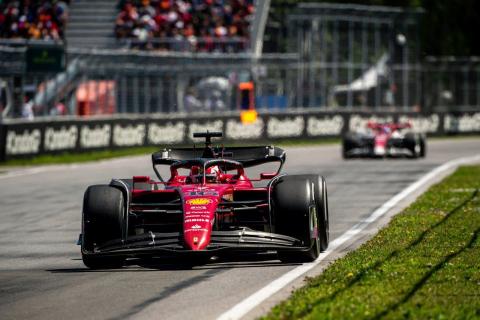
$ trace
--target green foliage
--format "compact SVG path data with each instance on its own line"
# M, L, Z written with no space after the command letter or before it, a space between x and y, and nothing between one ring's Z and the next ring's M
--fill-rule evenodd
M322 275L308 280L307 285L293 293L288 300L275 307L265 319L397 319L401 318L424 319L471 319L480 317L480 274L477 269L480 264L480 166L462 167L441 183L434 186L401 214L396 216L387 227L382 230L372 239L358 249L332 264Z
M62 164L86 162L132 155L148 154L158 150L158 147L138 147L136 148L130 148L114 150L95 151L83 153L65 153L54 155L44 155L31 158L9 160L0 164L0 167L17 166L43 165L50 164Z
M285 20L286 14L292 10L300 2L354 3L359 4L416 8L421 7L426 10L421 20L422 33L420 39L424 55L455 55L459 56L480 55L480 43L476 37L476 31L480 29L480 1L476 0L376 0L331 0L327 1L315 0L272 0L270 18L278 23Z

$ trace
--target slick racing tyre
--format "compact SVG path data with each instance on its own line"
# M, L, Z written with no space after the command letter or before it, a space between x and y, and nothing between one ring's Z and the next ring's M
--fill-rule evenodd
M420 140L419 138L420 146L420 152L419 156L422 158L425 158L426 156L427 150L426 139L425 135L420 135Z
M323 201L323 190L323 178L318 176L308 175L297 175L295 176L287 176L281 177L273 189L272 194L274 209L275 225L276 233L283 234L297 239L301 241L301 245L309 248L306 250L278 252L280 260L286 262L310 262L315 260L318 256L321 250L325 248L328 244L328 211L325 213L326 202Z
M318 236L320 239L320 250L324 251L328 248L329 240L329 216L328 205L327 186L325 178L319 175L311 175L310 178L314 185L314 198L317 210L318 220Z
M349 154L350 150L352 150L356 144L355 141L355 137L353 133L352 132L348 132L343 136L342 141L342 156L344 159L348 159L353 157Z
M404 140L404 144L406 148L410 150L411 154L411 157L415 158L424 157L426 153L426 149L425 140L423 136L419 134L415 133L407 133L405 136Z
M120 239L122 236L124 225L124 198L122 193L119 189L106 185L95 185L88 187L84 195L83 210L82 232L83 236L82 241L82 259L85 265L92 269L115 268L123 266L125 258L116 256L112 257L92 255L95 246L111 240Z

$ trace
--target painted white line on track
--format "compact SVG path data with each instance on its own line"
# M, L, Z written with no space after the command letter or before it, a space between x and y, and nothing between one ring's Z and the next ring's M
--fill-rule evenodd
M404 189L382 205L373 212L366 218L356 224L339 237L330 242L328 249L320 254L318 258L313 262L304 264L293 269L270 283L264 287L243 300L219 316L216 320L235 320L240 319L271 296L279 291L291 282L312 269L323 261L329 254L337 249L343 244L357 235L369 225L377 220L398 204L398 203L435 178L440 174L464 164L480 162L480 155L461 158L449 161L444 164L437 167L426 174L421 178Z

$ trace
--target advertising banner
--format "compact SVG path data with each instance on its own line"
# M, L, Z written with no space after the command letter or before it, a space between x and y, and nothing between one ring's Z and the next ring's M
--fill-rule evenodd
M209 130L224 132L224 142L238 142L242 141L255 143L290 139L317 139L339 137L346 132L364 128L369 121L384 122L411 122L413 130L431 135L480 133L480 112L446 113L421 114L417 113L373 112L324 112L300 111L298 112L260 113L256 121L248 124L242 124L239 115L229 115L214 117L206 115L194 117L164 117L160 115L140 115L129 117L117 117L97 119L77 119L61 121L4 121L0 126L0 160L31 157L44 154L73 153L143 146L163 146L173 144L194 144L193 133Z

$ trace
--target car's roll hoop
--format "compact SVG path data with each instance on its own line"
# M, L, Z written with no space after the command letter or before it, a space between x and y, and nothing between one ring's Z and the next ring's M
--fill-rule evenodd
M193 133L193 138L205 138L205 146L203 151L202 158L216 158L216 156L215 152L212 147L211 137L222 137L224 133L220 132L209 132L208 130L205 132L201 132Z
M223 137L223 133L221 132L209 132L208 130L205 132L199 132L193 133L193 138L205 138L205 144L207 145L211 145L211 138L214 137Z

